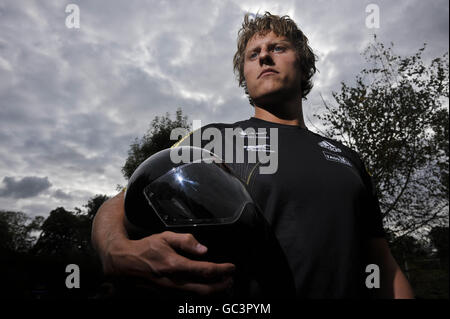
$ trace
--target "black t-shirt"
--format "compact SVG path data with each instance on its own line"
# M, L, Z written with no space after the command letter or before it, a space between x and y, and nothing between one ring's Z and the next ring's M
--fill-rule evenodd
M359 298L369 296L370 291L365 285L367 263L365 259L366 246L370 238L385 236L382 224L380 209L371 178L357 153L338 142L321 136L298 126L284 125L253 118L231 124L216 123L205 126L173 146L193 145L195 135L202 137L201 146L221 155L246 185L249 191L273 229L287 257L294 276L298 298ZM209 143L218 137L206 129L213 128L221 132L221 144ZM235 135L226 134L234 129Z

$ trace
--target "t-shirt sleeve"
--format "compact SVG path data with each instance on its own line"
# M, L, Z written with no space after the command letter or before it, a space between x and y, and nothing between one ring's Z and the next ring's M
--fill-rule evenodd
M363 202L362 219L363 234L368 238L386 238L386 233L384 229L382 219L382 215L380 207L377 193L373 178L369 173L359 155L357 155L360 173L362 179L365 187L366 191Z

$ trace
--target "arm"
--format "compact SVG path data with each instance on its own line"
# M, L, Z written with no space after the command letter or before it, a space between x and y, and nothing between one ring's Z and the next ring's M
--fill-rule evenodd
M106 274L110 274L114 273L111 263L107 262L111 257L109 253L113 250L120 248L118 247L110 246L127 242L128 238L124 225L124 208L123 210L124 190L114 197L105 202L98 210L93 221L91 237L92 245L99 255L103 265L104 269L103 269Z
M391 253L387 241L383 238L373 238L369 244L369 262L378 265L380 270L380 288L377 290L376 297L388 299L410 299L414 298L414 293L407 279L401 270Z
M105 274L112 275L126 275L142 277L159 286L168 288L188 291L200 294L211 294L228 289L232 283L232 274L234 270L234 265L229 263L219 264L201 261L193 261L175 252L182 251L197 255L204 255L208 249L200 244L191 234L179 234L168 231L160 234L156 234L139 240L129 240L124 224L124 191L104 203L99 209L93 222L92 231L92 244L98 253L102 263Z

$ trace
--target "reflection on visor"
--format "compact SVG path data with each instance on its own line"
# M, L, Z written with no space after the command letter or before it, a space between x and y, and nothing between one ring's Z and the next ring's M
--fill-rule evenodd
M210 163L200 162L188 164L174 168L145 187L144 194L150 204L166 226L209 225L231 223L238 219L245 205L252 200L247 191L238 178L231 174L225 165L221 163Z

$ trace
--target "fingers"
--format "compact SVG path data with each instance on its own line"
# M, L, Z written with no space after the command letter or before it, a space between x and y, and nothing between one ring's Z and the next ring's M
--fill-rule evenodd
M141 240L133 241L133 249L126 250L128 253L127 258L121 257L120 261L126 261L128 272L129 274L147 278L149 282L165 288L191 292L201 295L207 295L228 290L232 286L235 267L232 263L217 263L192 260L184 256L180 251L186 252L192 255L201 255L206 253L207 248L203 246L196 240L192 234L180 234L166 231L162 233L153 235Z
M180 256L180 262L182 266L182 270L180 269L185 275L189 275L193 277L208 280L212 280L216 278L224 277L233 275L235 271L235 265L230 263L223 263L219 264L210 262L202 261L194 261Z
M206 253L207 247L199 243L192 234L181 234L168 231L161 233L162 238L173 248L184 251L192 254L199 255Z
M174 254L167 263L172 273L206 279L213 279L219 277L228 276L234 273L235 269L234 265L230 263L224 263L220 264L202 261L194 261L177 254ZM207 248L199 243L192 234L180 234L168 231L161 234L164 239L172 248L184 251L193 254L204 254L207 250Z
M166 288L194 293L200 295L212 295L232 290L233 284L233 277L235 266L232 264L217 264L209 262L195 261L190 260L182 256L175 254L169 258L156 269L153 274L147 273L145 276L158 286ZM156 277L154 275L158 273Z

